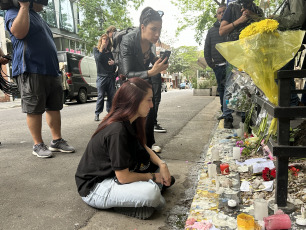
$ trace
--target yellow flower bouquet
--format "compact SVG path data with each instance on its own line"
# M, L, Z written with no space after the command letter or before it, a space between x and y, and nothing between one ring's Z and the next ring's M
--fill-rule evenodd
M278 26L278 22L271 19L267 19L253 23L241 31L239 41L220 43L216 45L216 49L222 54L227 61L236 67L243 70L248 73L257 87L263 92L270 102L277 106L278 102L278 88L275 79L275 73L293 58L299 49L301 45L305 32L300 30L282 32L277 30ZM271 124L269 131L276 131L276 120L274 119Z
M289 31L281 32L277 30L278 26L277 21L270 19L266 19L259 22L252 23L241 32L239 41L220 43L216 45L217 50L224 56L227 61L236 67L243 70L248 73L257 87L262 90L267 97L273 104L277 105L278 88L275 79L274 73L281 68L293 58L299 49L301 45L305 32L300 30L294 31Z

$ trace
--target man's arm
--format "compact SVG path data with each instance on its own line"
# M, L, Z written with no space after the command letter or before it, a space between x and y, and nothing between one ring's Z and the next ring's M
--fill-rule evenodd
M213 63L213 61L211 55L211 44L210 31L208 31L205 41L204 50L204 57L209 67L213 69L216 66Z
M28 34L30 23L29 11L29 7L30 3L28 2L19 2L20 6L20 8L18 14L13 23L10 30L13 35L18 39L22 39Z
M236 20L232 22L231 23L225 20L222 20L220 25L219 32L220 36L224 36L229 34L230 33L239 25L247 21L248 19L248 12L246 9L244 12L243 10L242 16Z

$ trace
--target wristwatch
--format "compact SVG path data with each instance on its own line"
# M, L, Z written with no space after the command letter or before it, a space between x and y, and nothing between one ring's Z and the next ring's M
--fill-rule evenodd
M166 161L162 160L161 159L161 164L163 164L167 165Z

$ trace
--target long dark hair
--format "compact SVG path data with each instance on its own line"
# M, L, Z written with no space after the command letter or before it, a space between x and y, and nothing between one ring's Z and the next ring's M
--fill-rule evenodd
M156 11L152 8L151 7L147 7L142 10L141 15L139 20L140 24L139 27L141 27L142 23L145 27L146 26L151 22L154 21L162 21L161 15Z
M97 129L93 135L94 136L99 132L109 125L114 122L123 121L127 121L136 115L138 111L139 106L141 102L147 94L149 90L152 90L152 86L148 82L137 77L128 79L124 82L116 93L113 99L111 109L107 116L103 120L99 125ZM136 128L136 133L137 137L144 146L146 142L145 127L146 117L139 117L135 120Z

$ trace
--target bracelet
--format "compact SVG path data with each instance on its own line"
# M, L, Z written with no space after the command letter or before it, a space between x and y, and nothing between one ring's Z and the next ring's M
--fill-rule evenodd
M165 164L167 167L167 165L166 161L162 160L161 159L161 164Z
M231 25L232 24L235 29L236 27L232 21Z
M153 182L157 181L156 180L156 178L155 173L151 173Z

